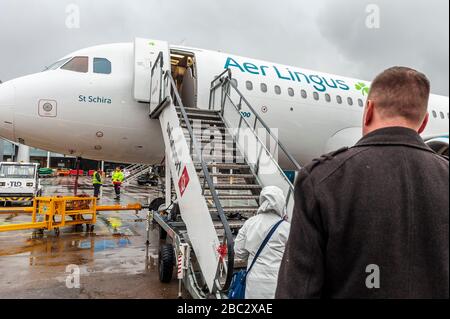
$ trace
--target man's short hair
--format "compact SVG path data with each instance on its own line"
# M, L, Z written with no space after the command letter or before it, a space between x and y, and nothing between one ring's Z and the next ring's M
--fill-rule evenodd
M428 101L430 93L430 83L427 77L422 73L410 68L397 66L387 69L377 76L372 83L368 99L375 101L375 106L385 117L395 117L400 116L414 123L422 121L426 114L428 105Z

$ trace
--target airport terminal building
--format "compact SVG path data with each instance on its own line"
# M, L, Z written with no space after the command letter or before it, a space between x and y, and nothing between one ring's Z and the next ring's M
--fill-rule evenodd
M70 156L51 152L50 155L50 168L61 168L71 169L75 168L76 163L76 159L74 156ZM0 139L0 161L15 161L17 154L17 149L18 147L14 144L5 140ZM30 147L30 161L34 163L39 163L41 167L47 167L48 153L47 151L42 150ZM99 162L92 160L82 159L80 165L80 169L85 171L99 168ZM121 164L105 162L105 170L112 169L116 166Z

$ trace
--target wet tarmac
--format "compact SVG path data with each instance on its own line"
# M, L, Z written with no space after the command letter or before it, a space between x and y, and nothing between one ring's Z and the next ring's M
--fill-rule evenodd
M120 212L102 212L98 214L95 229L92 233L86 232L86 228L67 227L62 229L60 235L56 236L54 232L46 231L43 236L33 238L33 231L20 231L0 233L0 298L176 298L178 293L178 283L174 278L170 284L159 283L157 266L159 240L158 231L150 232L150 246L146 247L146 212L122 211ZM143 204L158 196L158 191L153 187L128 186L123 189L120 204L126 204L139 202ZM41 181L44 187L44 195L73 195L73 178L69 177L47 178ZM18 223L31 221L28 215L0 215L0 224ZM110 205L114 203L113 187L105 187L99 204ZM89 178L81 178L78 194L93 194ZM79 272L79 289L76 278Z

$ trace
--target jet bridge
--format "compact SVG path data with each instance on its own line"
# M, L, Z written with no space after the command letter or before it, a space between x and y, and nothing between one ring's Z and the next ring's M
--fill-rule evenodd
M170 281L175 263L178 269L177 277L194 297L203 298L213 295L218 298L225 298L235 270L247 266L241 261L234 257L234 238L246 220L256 214L259 206L259 193L264 186L275 185L285 191L287 212L290 219L294 203L292 184L278 165L274 154L281 153L298 171L300 167L236 87L228 70L216 77L211 84L210 108L188 108L184 106L171 73L166 67L165 53L160 52L151 70L150 91L150 119L159 119L164 139L166 156L166 177L165 198L156 199L151 205L154 225L160 227L161 237L170 239L169 244L160 246L160 281ZM251 113L251 121L241 115L242 108Z

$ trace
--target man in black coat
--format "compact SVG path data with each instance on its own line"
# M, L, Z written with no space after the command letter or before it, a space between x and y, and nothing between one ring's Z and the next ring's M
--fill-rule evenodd
M296 183L295 206L292 219L290 235L280 269L276 297L281 298L449 298L449 160L432 151L423 141L419 135L425 128L428 120L427 105L431 86L425 75L409 68L395 67L383 72L373 81L363 116L363 137L354 147L342 149L315 160L301 171Z

